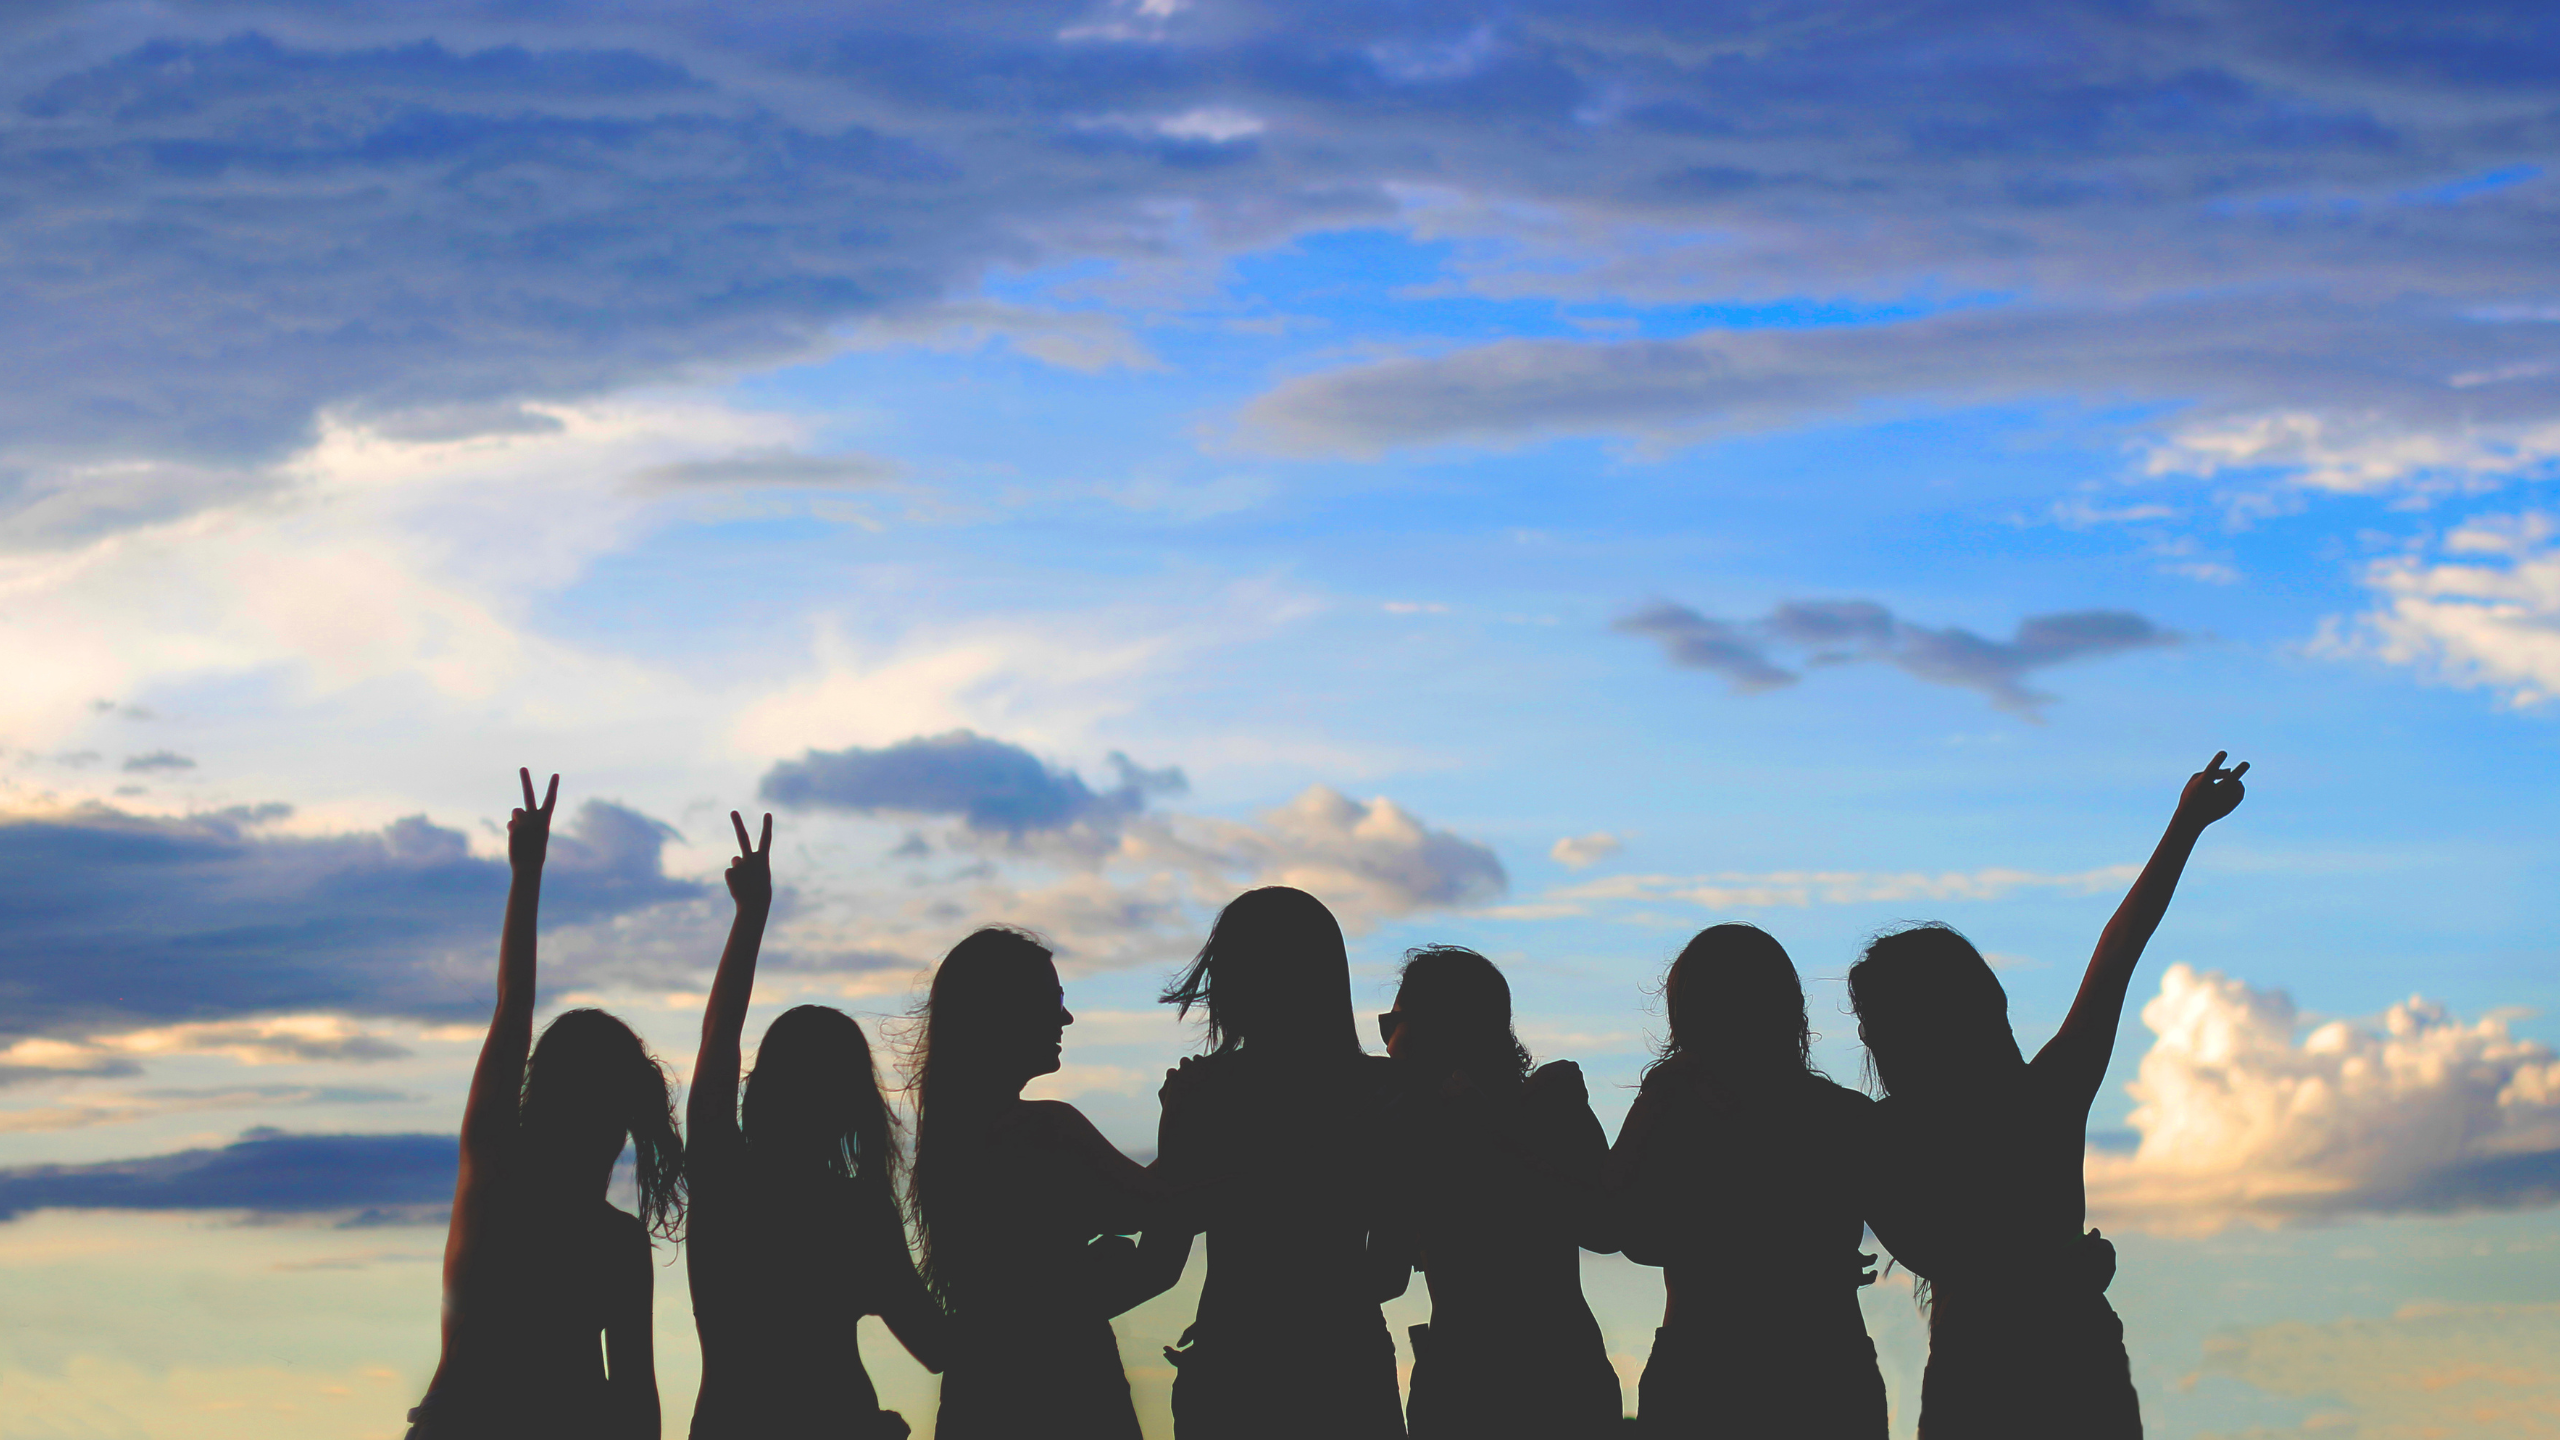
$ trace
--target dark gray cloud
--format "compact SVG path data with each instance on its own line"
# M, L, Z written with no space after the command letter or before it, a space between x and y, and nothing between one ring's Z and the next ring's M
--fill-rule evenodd
M1019 746L959 729L939 736L913 738L886 747L807 752L800 760L778 762L763 778L758 792L765 801L790 808L847 810L854 812L959 816L971 830L1014 836L1084 825L1104 830L1142 809L1149 793L1179 793L1188 787L1180 769L1147 770L1117 752L1108 757L1119 783L1097 792L1075 773L1053 768Z
M440 1018L470 1017L490 1004L495 939L509 877L504 861L471 856L463 835L414 816L372 832L316 837L268 835L259 829L280 807L254 807L177 819L137 816L93 805L65 815L0 821L0 928L11 940L0 956L0 1036L80 1034L147 1024L216 1020L303 1009ZM623 807L592 800L553 839L543 895L547 926L597 921L703 896L707 887L666 876L660 858L668 828Z
M43 1209L106 1209L155 1211L242 1210L267 1214L304 1214L354 1210L384 1212L449 1204L457 1170L457 1146L451 1135L293 1135L254 1129L233 1145L137 1159L73 1165L39 1165L0 1169L0 1221Z
M197 762L191 758L168 750L161 750L143 754L128 756L123 762L121 768L125 773L149 773L183 771L197 768Z
M2539 172L2560 134L2560 30L2536 4L2128 7L2099 0L1909 7L1537 0L1524 4L1026 3L533 6L477 0L384 8L315 0L214 0L179 8L18 6L0 21L0 175L13 199L0 218L0 424L27 466L104 454L172 463L80 491L54 479L22 486L28 533L65 539L180 512L203 492L252 484L218 468L276 455L328 408L433 435L542 423L518 403L805 354L843 324L970 296L989 269L1251 247L1312 227L1395 220L1406 196L1428 195L1470 278L1488 291L1652 300L2005 296L1969 320L1861 327L1792 358L1662 342L1514 347L1298 381L1252 416L1274 444L1312 450L1837 413L1864 398L2060 392L2233 403L2289 394L2346 416L2374 389L2407 391L2431 417L2560 411L2544 358L2560 256L2547 242L2560 182Z
M1772 646L1806 651L1800 665L1810 668L1872 660L1888 663L1922 680L1980 690L2003 709L2030 716L2054 697L2026 688L2025 679L2034 671L2076 660L2176 644L2183 638L2130 611L2090 610L2027 617L2007 641L1992 640L1960 627L1929 628L1901 620L1884 606L1864 600L1785 603L1758 620L1737 625L1671 602L1654 602L1614 622L1614 630L1656 640L1674 665L1722 675L1741 694L1795 684L1802 676L1771 657Z

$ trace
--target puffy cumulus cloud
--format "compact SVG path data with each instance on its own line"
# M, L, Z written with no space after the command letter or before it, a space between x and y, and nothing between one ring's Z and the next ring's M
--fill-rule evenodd
M130 1160L74 1165L42 1165L0 1169L0 1220L47 1208L145 1210L239 1210L265 1214L305 1214L344 1211L399 1212L449 1203L455 1181L458 1150L451 1135L291 1135L260 1129L231 1145Z
M971 830L1020 837L1030 831L1057 831L1081 826L1104 832L1143 808L1148 793L1182 793L1188 786L1179 768L1146 770L1116 751L1108 757L1119 783L1099 793L1073 772L1054 769L1024 748L962 729L939 735L913 738L884 747L807 752L801 759L777 762L759 782L760 797L788 808L895 814L959 816Z
M2183 638L2130 611L2088 610L2027 617L2009 641L1992 640L1960 627L1931 628L1902 621L1873 601L1788 602L1752 623L1727 622L1669 602L1655 602L1618 620L1614 630L1656 640L1674 665L1721 675L1741 694L1796 684L1802 674L1775 663L1768 648L1779 644L1807 651L1803 666L1820 667L1865 660L1883 661L1925 681L1980 690L2002 709L2029 716L2054 697L2027 688L2023 679L2033 671L2080 659L2177 644Z
M1620 838L1607 832L1593 832L1585 835L1561 838L1554 843L1549 852L1551 858L1571 869L1581 870L1617 854L1624 848Z
M2560 1305L2457 1305L2409 1304L2388 1317L2352 1317L2324 1324L2293 1321L2220 1333L2207 1340L2201 1371L2232 1377L2264 1392L2319 1405L2299 1429L2252 1428L2248 1440L2349 1434L2374 1440L2522 1440L2549 1435L2560 1416L2560 1379L2550 1360L2560 1349Z
M434 1017L466 1016L487 1003L491 949L509 878L504 860L473 856L462 834L414 816L371 831L311 837L270 833L272 811L150 818L94 805L65 812L0 817L0 925L13 939L0 964L0 1037L108 1035L161 1025L175 1028L88 1047L101 1058L191 1047L317 1058L360 1058L373 1047L354 1031L279 1020L258 1027L233 1024L251 1017L325 1011ZM706 894L706 887L665 875L660 859L668 828L620 806L591 800L554 834L545 883L545 921L588 928Z
M2181 964L2169 967L2141 1019L2157 1036L2131 1088L2139 1103L2129 1121L2143 1138L2132 1155L2090 1154L2088 1176L2093 1213L2173 1229L2212 1229L2240 1218L2268 1222L2343 1212L2454 1209L2549 1203L2560 1196L2560 1056L2538 1043L2515 1039L2498 1016L2466 1024L2421 998L2394 1005L2375 1027L2332 1020L2303 1033L2289 996Z
M2197 16L2098 3L1887 11L1845 0L1766 13L1614 0L1517 6L778 4L742 23L692 5L346 7L215 0L179 8L21 6L0 27L10 125L0 159L22 201L6 218L0 424L38 465L72 453L207 464L281 452L330 407L435 434L536 424L519 402L806 354L844 328L963 304L992 267L1225 253L1317 227L1396 220L1459 243L1464 278L1488 293L1665 300L1849 297L2017 296L1991 312L1780 339L1474 349L1413 369L1362 368L1287 387L1254 417L1287 444L1331 448L1846 411L1874 398L2051 394L2196 400L2207 414L2371 415L2424 434L2550 421L2553 379L2532 373L2560 260L2550 251L2553 38L2521 3L2413 13L2242 3ZM182 483L130 487L134 514L185 508ZM1110 363L1111 343L1073 342L1068 363Z
M1490 847L1428 824L1387 797L1361 802L1317 784L1249 824L1188 815L1127 828L1115 863L1168 866L1194 877L1204 898L1223 903L1236 885L1290 885L1317 895L1352 928L1425 909L1474 905L1496 899L1508 889L1507 873Z
M2363 578L2379 602L2352 627L2331 625L2316 647L2331 654L2368 654L2409 666L2449 684L2490 689L2522 708L2544 705L2560 692L2560 544L2560 518L2536 512L2510 517L2484 517L2457 528L2443 540L2440 554L2403 555L2374 563Z

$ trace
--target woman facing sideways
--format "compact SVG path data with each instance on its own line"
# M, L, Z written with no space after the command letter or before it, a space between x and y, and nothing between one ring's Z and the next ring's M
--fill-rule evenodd
M737 914L710 995L687 1106L690 1202L686 1256L704 1368L690 1433L695 1439L894 1440L910 1433L904 1418L881 1409L856 1345L860 1319L876 1313L928 1371L942 1368L942 1317L913 1269L894 1189L899 1159L893 1115L883 1100L867 1039L855 1019L834 1008L805 1004L782 1013L766 1030L740 1106L741 1036L773 893L770 860L772 818L765 816L760 844L750 845L742 818L731 815L741 851L726 873Z
M1026 1083L1061 1067L1064 1029L1072 1023L1050 950L1023 931L990 927L968 936L944 959L931 982L916 1073L917 1145L911 1192L927 1280L951 1311L954 1333L935 1430L937 1440L1136 1440L1139 1432L1110 1317L1170 1287L1178 1279L1191 1231L1167 1220L1167 1188L1159 1174L1123 1155L1069 1103L1021 1098ZM1133 1250L1121 1236L1144 1230L1147 1243Z
M682 1223L682 1155L665 1073L627 1025L598 1009L566 1011L532 1044L539 897L558 778L537 805L529 771L519 771L525 804L509 820L510 881L500 946L497 1005L472 1081L461 1131L459 1172L445 1255L442 1355L427 1395L411 1413L411 1440L547 1440L561 1436L656 1440L661 1422L651 1342L653 1234L674 1240ZM636 1217L609 1204L605 1192L626 1141L635 1149L640 1213Z
M1400 1243L1427 1277L1432 1309L1429 1324L1413 1327L1414 1356L1406 1418L1413 1440L1595 1440L1618 1429L1623 1411L1620 1382L1581 1290L1580 1250L1590 1237L1608 1139L1590 1108L1578 1066L1563 1060L1535 1069L1513 1030L1510 987L1484 956L1459 946L1412 950L1402 970L1394 1009L1378 1017L1404 1092L1388 1114L1390 1195L1383 1248Z
M1867 1274L1860 1180L1871 1164L1871 1101L1830 1081L1812 1066L1804 993L1791 959L1775 939L1753 925L1733 923L1703 929L1678 954L1662 983L1669 1033L1623 1126L1608 1167L1618 1239L1628 1258L1665 1270L1666 1312L1640 1383L1639 1431L1650 1440L1788 1435L1806 1440L1883 1440L1888 1422L1886 1393L1858 1299Z
M2186 784L2160 844L2103 932L2064 1024L2031 1063L2023 1059L2007 1021L2005 992L1977 950L1950 927L1921 926L1878 938L1849 973L1850 998L1885 1098L1876 1105L1881 1143L1870 1224L1898 1261L1929 1282L1931 1344L1918 1423L1925 1440L1983 1440L2068 1435L2095 1440L2129 1440L2142 1430L2119 1321L2103 1295L2114 1269L2113 1248L2086 1223L2083 1163L2087 1115L2107 1069L2131 976L2204 829L2240 804L2247 764L2225 770L2219 753Z
M1184 1124L1168 1120L1162 1153L1202 1183L1197 1213L1209 1241L1208 1267L1195 1322L1169 1356L1178 1364L1172 1408L1181 1440L1362 1440L1403 1434L1393 1347L1379 1305L1392 1290L1368 1250L1382 1188L1379 1122L1392 1087L1391 1062L1361 1050L1350 1001L1348 960L1339 925L1316 897L1285 886L1246 891L1222 911L1195 962L1160 997L1167 1003L1205 1010L1211 1054L1185 1060L1180 1074L1196 1087Z

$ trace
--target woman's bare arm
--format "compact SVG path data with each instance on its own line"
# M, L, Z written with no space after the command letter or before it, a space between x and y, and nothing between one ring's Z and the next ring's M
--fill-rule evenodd
M773 816L763 817L761 844L750 844L742 816L731 812L740 854L730 862L725 879L737 909L707 1004L696 1063L687 1094L686 1127L689 1146L697 1151L718 1147L736 1139L738 1093L741 1076L742 1031L751 998L761 941L771 910L773 891L769 860Z
M536 947L541 879L559 780L553 775L543 800L537 805L529 770L519 769L524 805L512 812L508 832L510 880L500 943L496 1006L477 1062L461 1127L459 1166L443 1274L446 1296L444 1331L450 1340L457 1283L476 1245L491 1181L503 1164L515 1132L531 1034L536 988Z
M605 1339L609 1394L620 1421L609 1431L620 1440L660 1440L662 1419L654 1366L653 1333L654 1283L653 1253L647 1231L635 1221L627 1225L634 1254L617 1265L615 1300L607 1316Z
M2228 752L2218 752L2205 769L2188 778L2169 824L2152 856L2102 933L2071 1009L2059 1031L2037 1056L2034 1070L2067 1094L2093 1100L2109 1063L2130 982L2141 955L2166 912L2194 846L2207 826L2231 813L2246 795L2241 779L2250 765L2221 768Z
M947 1363L949 1351L949 1321L916 1272L897 1207L886 1186L867 1186L864 1199L866 1243L876 1248L875 1272L882 1277L878 1314L913 1358L929 1372L940 1373Z

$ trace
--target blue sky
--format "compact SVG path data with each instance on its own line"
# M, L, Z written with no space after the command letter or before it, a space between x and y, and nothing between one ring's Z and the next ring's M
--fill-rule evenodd
M1510 971L1533 1050L1583 1062L1614 1125L1656 1022L1645 991L1688 932L1733 917L1773 929L1807 976L1832 1073L1860 1073L1836 979L1876 928L1943 917L1998 959L2023 1039L2042 1038L2184 775L2221 747L2255 762L2249 806L2209 838L2143 974L2093 1126L2092 1206L2128 1256L2117 1291L2156 1434L2520 1435L2546 1408L2560 1141L2550 824L2560 673L2560 295L2554 21L2525 5L2183 7L1107 4L363 6L21 6L0 20L0 658L0 907L19 943L0 956L0 1435L390 1435L433 1361L437 1196L355 1182L453 1127L487 995L512 768L558 769L579 820L551 896L545 994L613 1005L683 1067L719 938L726 811L775 795L785 886L761 1004L843 1003L893 1037L931 959L979 920L1034 924L1059 942L1081 1016L1056 1093L1142 1146L1155 1074L1190 1042L1151 996L1228 893L1279 880L1318 891L1351 926L1361 1005L1383 1008L1402 947L1473 943ZM1659 1284L1595 1258L1588 1284L1623 1365L1641 1363ZM1920 1344L1907 1289L1869 1298L1907 1430ZM690 1403L681 1268L660 1297L670 1434ZM1133 1364L1180 1330L1188 1285L1122 1324ZM882 1392L922 1421L930 1381L881 1349Z

